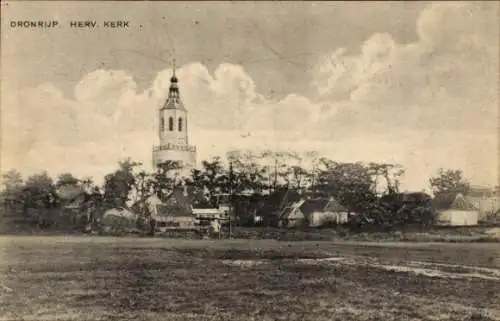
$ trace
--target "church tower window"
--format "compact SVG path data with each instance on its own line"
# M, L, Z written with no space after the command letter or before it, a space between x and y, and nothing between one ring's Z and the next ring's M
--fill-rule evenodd
M162 115L161 119L160 128L161 131L164 131L165 127L165 121Z
M183 118L179 117L178 122L178 131L181 132L182 132L182 128L183 124L182 119Z
M174 122L172 117L169 117L169 131L173 131L174 123Z

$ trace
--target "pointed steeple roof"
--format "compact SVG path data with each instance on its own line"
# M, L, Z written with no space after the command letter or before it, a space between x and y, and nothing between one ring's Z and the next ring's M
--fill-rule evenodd
M162 108L163 109L178 109L185 110L182 100L181 101L178 85L178 78L177 78L175 73L176 69L175 62L175 58L173 61L173 72L170 81L169 93L167 99L164 104Z

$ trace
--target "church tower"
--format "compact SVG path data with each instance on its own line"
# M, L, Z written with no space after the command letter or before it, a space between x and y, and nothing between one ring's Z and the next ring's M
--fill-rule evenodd
M170 161L178 161L183 168L177 173L183 177L190 175L191 169L195 168L196 162L196 147L188 144L188 113L184 106L179 93L178 80L175 74L175 61L174 59L173 74L170 80L170 84L168 96L165 102L159 111L159 125L158 129L159 141L159 145L153 147L153 165L155 168L162 163Z

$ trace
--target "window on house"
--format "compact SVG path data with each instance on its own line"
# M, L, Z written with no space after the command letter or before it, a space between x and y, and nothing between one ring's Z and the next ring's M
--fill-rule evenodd
M172 131L173 131L174 125L173 118L171 117L169 117L169 130Z
M182 124L182 120L181 116L178 120L178 131L181 132L182 130L183 122Z

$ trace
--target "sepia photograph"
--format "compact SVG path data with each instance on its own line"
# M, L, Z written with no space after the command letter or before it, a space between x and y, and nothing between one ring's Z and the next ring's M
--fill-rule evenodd
M0 321L72 321L165 320L248 321L500 321L500 2L493 1L15 1L1 0L0 113Z

